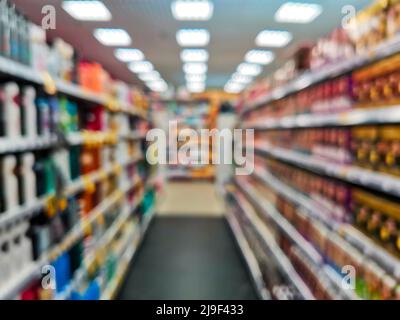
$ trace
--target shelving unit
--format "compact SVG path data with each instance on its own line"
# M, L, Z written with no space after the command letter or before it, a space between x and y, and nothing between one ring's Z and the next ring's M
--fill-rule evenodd
M344 180L351 183L357 184L361 186L373 189L390 194L394 196L400 196L400 179L385 173L374 172L370 170L360 168L355 166L335 164L334 162L315 156L303 154L302 153L272 146L257 146L255 150L257 153L269 156L312 171L332 177Z
M255 129L256 141L254 148L256 169L250 178L235 178L235 186L239 193L247 198L251 207L263 218L256 223L271 226L277 231L280 246L285 249L291 242L291 249L285 252L289 259L294 259L294 269L298 270L294 256L302 256L318 276L330 297L353 300L362 299L398 298L400 279L400 258L389 240L382 240L385 223L394 220L393 225L398 227L398 215L387 215L387 207L398 205L400 197L400 179L393 168L397 166L397 154L388 150L397 142L396 130L400 128L400 107L396 98L369 95L357 96L356 85L365 84L366 89L370 78L372 91L380 76L384 77L397 69L375 74L371 70L377 71L384 61L388 66L400 51L400 38L396 36L384 41L373 49L349 59L330 63L317 70L306 71L292 80L256 97L241 101L241 114L240 129ZM347 264L355 265L358 274L364 274L357 280L364 285L364 289L345 290L342 285L344 277L341 268ZM356 196L357 192L376 196L369 207ZM368 226L363 228L360 212L365 213ZM339 88L338 79L345 79L347 87ZM378 225L376 231L371 221L373 213ZM373 287L371 278L381 285L380 289ZM245 97L256 96L258 88ZM307 284L310 276L301 274ZM365 163L361 163L364 155L362 150L366 150ZM343 153L334 158L334 151ZM379 209L372 207L385 202ZM378 133L367 135L375 129ZM339 100L345 104L338 106ZM387 153L393 157L393 163Z
M154 178L147 179L150 175L150 169L145 162L145 147L143 143L149 126L149 118L148 111L105 94L89 91L77 84L53 77L47 72L39 72L31 67L0 56L0 74L20 85L29 85L41 91L46 99L53 98L59 102L61 97L67 97L77 105L76 130L65 129L41 134L28 138L26 134L16 137L0 137L0 158L11 156L20 157L26 153L51 158L59 149L70 153L72 148L77 148L79 158L83 153L97 148L101 163L97 168L89 170L78 169L79 175L66 180L52 192L48 192L35 199L0 213L0 234L12 230L22 224L30 226L37 217L51 221L61 215L71 199L85 201L81 197L90 196L97 192L97 196L90 211L84 212L83 208L77 207L73 214L78 217L70 228L66 227L61 238L56 241L49 239L49 247L36 258L21 266L4 281L0 280L0 300L18 298L32 286L38 284L45 275L43 267L54 266L56 262L78 244L83 246L79 268L71 271L69 282L62 288L44 289L39 283L37 291L47 295L47 299L63 300L74 299L91 284L98 282L101 290L101 298L111 299L115 296L131 259L146 231L153 215L141 211L145 192L153 188ZM105 260L114 254L118 268L112 278L105 275ZM91 113L90 119L103 122L96 130L86 124L84 117ZM99 107L105 119L97 119ZM115 246L118 240L121 244L119 250L115 251ZM116 117L124 117L123 128L119 125L122 120ZM54 91L47 90L48 86L54 87ZM58 287L59 278L53 279ZM38 108L36 100L34 108ZM97 237L95 243L90 242ZM51 122L55 126L60 124Z
M177 138L181 131L188 129L192 129L199 133L201 129L210 129L213 122L213 116L210 111L209 101L205 99L198 99L200 100L185 101L179 100L177 101L169 102L169 120L177 122L178 127ZM169 164L169 168L166 177L171 180L188 180L192 179L207 180L213 180L215 176L214 167L209 163L204 165L202 164L190 163L185 165L179 161L177 165ZM196 160L202 159L204 149L202 148L204 145L208 147L210 158L212 153L212 147L209 141L201 141L191 141L189 142L177 141L178 150L183 145L187 146L190 143L197 144L198 154Z
M370 52L356 56L352 59L339 61L314 72L310 71L305 73L296 79L281 87L277 88L270 93L258 98L253 102L247 104L241 112L242 116L249 112L265 106L273 101L281 99L293 93L300 91L325 80L331 79L347 73L353 70L383 59L388 57L400 51L400 37L396 37L379 45Z

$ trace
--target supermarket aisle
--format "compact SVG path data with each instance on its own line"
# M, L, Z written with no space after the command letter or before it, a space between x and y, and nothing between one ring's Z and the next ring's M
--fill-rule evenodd
M120 292L119 299L219 299L256 299L256 295L244 264L236 247L227 225L223 218L165 217L159 217L155 219L141 248L129 271L124 284Z
M190 181L192 182L170 182L166 185L162 194L161 193L157 211L159 215L170 215L170 214L182 216L218 216L220 217L225 210L224 203L217 193L214 183L198 181L200 182Z

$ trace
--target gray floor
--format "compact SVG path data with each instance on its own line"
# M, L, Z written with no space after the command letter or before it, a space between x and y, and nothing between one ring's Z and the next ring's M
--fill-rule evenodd
M223 218L163 217L157 216L150 227L141 248L131 266L118 298L123 300L134 299L169 299L173 300L190 299L230 300L245 299L256 299L256 295L248 274L229 229Z

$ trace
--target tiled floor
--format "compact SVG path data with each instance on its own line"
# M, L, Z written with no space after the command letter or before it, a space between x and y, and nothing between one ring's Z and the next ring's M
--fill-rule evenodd
M167 215L182 216L222 216L225 211L225 207L224 202L220 195L218 194L214 184L209 182L169 182L164 186L164 190L160 193L158 203L157 214L163 216Z

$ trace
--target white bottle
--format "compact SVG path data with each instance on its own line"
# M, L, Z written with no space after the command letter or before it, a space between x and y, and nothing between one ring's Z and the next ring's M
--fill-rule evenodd
M14 174L16 167L16 160L15 156L10 155L3 158L2 166L2 170L4 185L4 195L5 207L6 211L12 210L17 207L19 202L18 189L18 181L16 175Z
M26 132L27 137L34 139L37 135L37 112L35 102L36 95L36 91L34 87L28 86L29 87L25 87L24 91L23 100L23 107L25 111L25 122L24 124Z
M34 155L31 153L27 153L23 155L22 164L22 176L24 180L24 198L26 202L25 205L28 205L34 203L36 199L36 176L33 170L33 168L35 161Z
M70 170L69 165L69 155L67 150L58 150L54 155L54 159L59 169L62 173L63 177L66 181L66 182L70 182L71 180Z
M10 82L12 83L7 83L4 87L4 106L5 118L6 136L10 138L15 138L21 136L21 113L19 105L15 101L15 100L19 93L19 88L16 83Z
M20 258L19 262L21 263L22 268L24 268L30 263L33 261L33 249L31 240L27 236L27 232L29 228L29 223L27 222L22 222L19 228L19 234L21 238L20 243L19 254L20 252Z
M4 231L3 232L0 236L0 270L1 268L0 277L0 283L6 283L9 281L11 273L10 256L10 244L9 233Z

